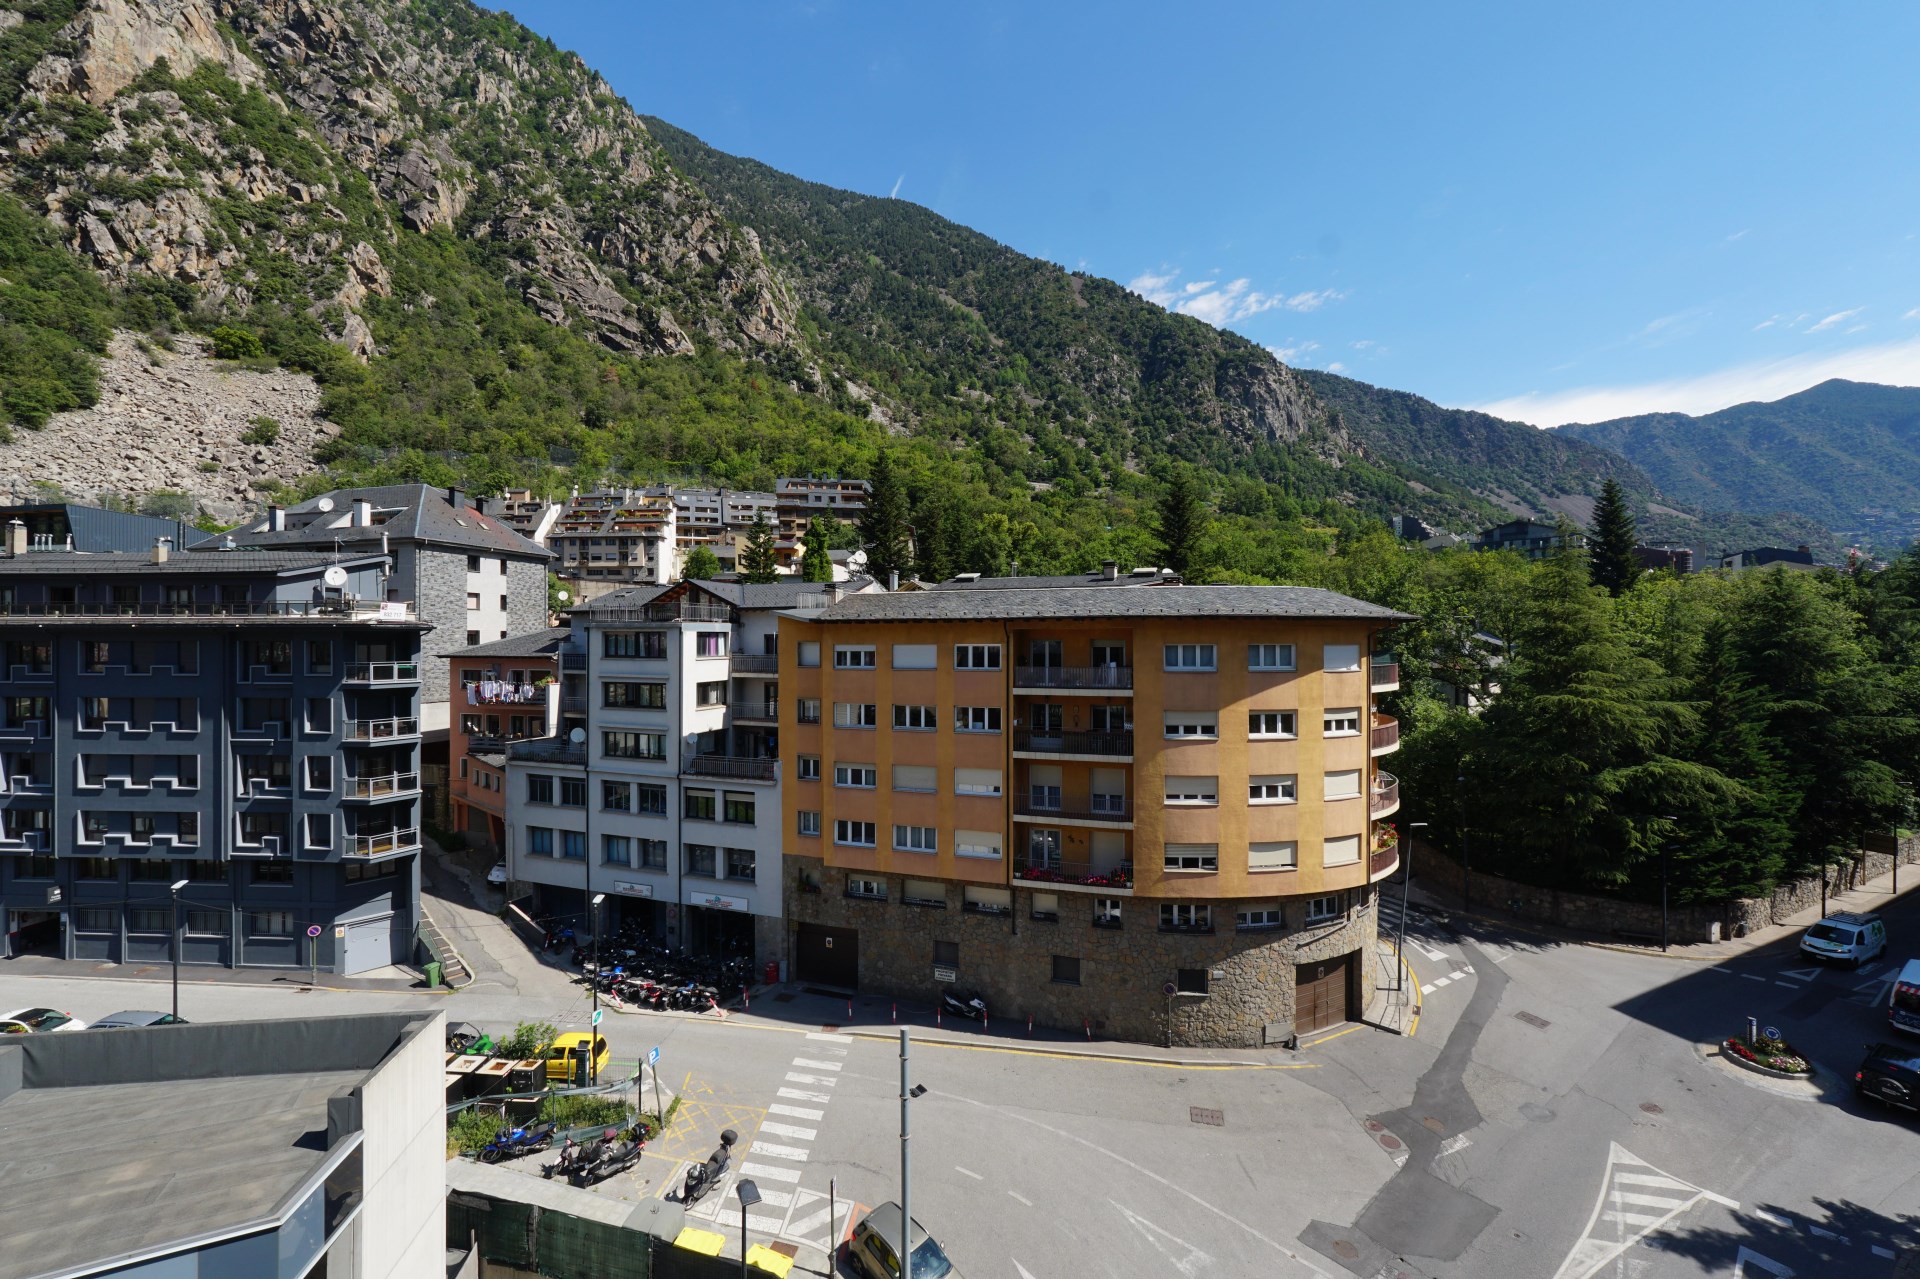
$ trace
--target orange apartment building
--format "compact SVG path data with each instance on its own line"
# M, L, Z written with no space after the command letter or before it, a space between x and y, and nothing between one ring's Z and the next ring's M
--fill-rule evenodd
M510 742L553 736L565 700L561 696L561 649L570 629L559 626L460 650L450 656L449 800L451 829L465 836L471 845L491 850L504 850L506 823L506 754ZM568 709L578 711L578 695Z
M1155 585L1150 589L947 590L853 596L810 616L783 615L779 634L786 896L792 975L798 980L929 1000L948 984L981 993L993 1015L1144 1041L1229 1046L1268 1044L1359 1015L1375 984L1376 886L1399 865L1391 828L1377 825L1397 808L1397 784L1378 762L1398 747L1397 723L1374 710L1374 695L1397 687L1397 667L1371 660L1382 634L1408 616L1319 589L1289 587Z

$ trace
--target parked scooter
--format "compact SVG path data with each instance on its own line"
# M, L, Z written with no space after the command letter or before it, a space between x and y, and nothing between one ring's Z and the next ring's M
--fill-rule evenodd
M950 1014L974 1020L984 1020L987 1015L987 1007L982 999L976 994L951 988L944 988L941 995L942 1010Z
M596 1163L603 1154L607 1143L606 1138L613 1133L609 1129L603 1137L584 1144L577 1143L570 1137L565 1140L558 1158L542 1166L542 1176L551 1180L556 1174L570 1177L578 1169Z
M696 1165L688 1169L683 1186L681 1203L685 1205L693 1204L719 1184L730 1165L730 1152L738 1137L736 1130L728 1129L722 1132L719 1145L703 1165Z
M478 1152L479 1159L487 1164L529 1153L544 1151L552 1146L556 1124L549 1122L527 1126L503 1127L493 1139Z
M576 1187L590 1186L629 1169L640 1159L645 1143L630 1129L626 1138L607 1146L599 1158L590 1164L579 1166L569 1172L568 1181Z

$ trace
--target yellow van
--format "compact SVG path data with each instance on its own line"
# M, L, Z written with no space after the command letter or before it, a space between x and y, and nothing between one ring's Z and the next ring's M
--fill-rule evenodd
M606 1038L586 1032L567 1032L557 1036L546 1050L547 1080L561 1084L584 1083L590 1077L586 1062L589 1042L593 1044L594 1061L592 1074L594 1078L605 1079L611 1053Z

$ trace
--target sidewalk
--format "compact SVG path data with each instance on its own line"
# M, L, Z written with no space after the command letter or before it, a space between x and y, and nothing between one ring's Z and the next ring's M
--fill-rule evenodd
M182 985L287 986L336 991L404 992L425 995L449 995L447 988L428 989L422 976L410 969L392 966L353 976L341 976L323 971L312 981L309 968L226 967L184 963L179 970ZM42 977L144 981L167 980L174 970L169 962L111 963L94 960L70 960L28 954L0 962L0 974L9 977Z

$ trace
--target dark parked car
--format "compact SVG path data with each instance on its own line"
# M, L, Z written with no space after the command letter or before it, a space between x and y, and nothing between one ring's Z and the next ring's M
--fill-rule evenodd
M134 1028L151 1026L187 1024L185 1019L177 1017L169 1013L153 1011L122 1011L93 1022L90 1029Z
M1868 1046L1867 1054L1855 1074L1856 1090L1861 1096L1909 1110L1920 1111L1920 1047L1878 1043Z

